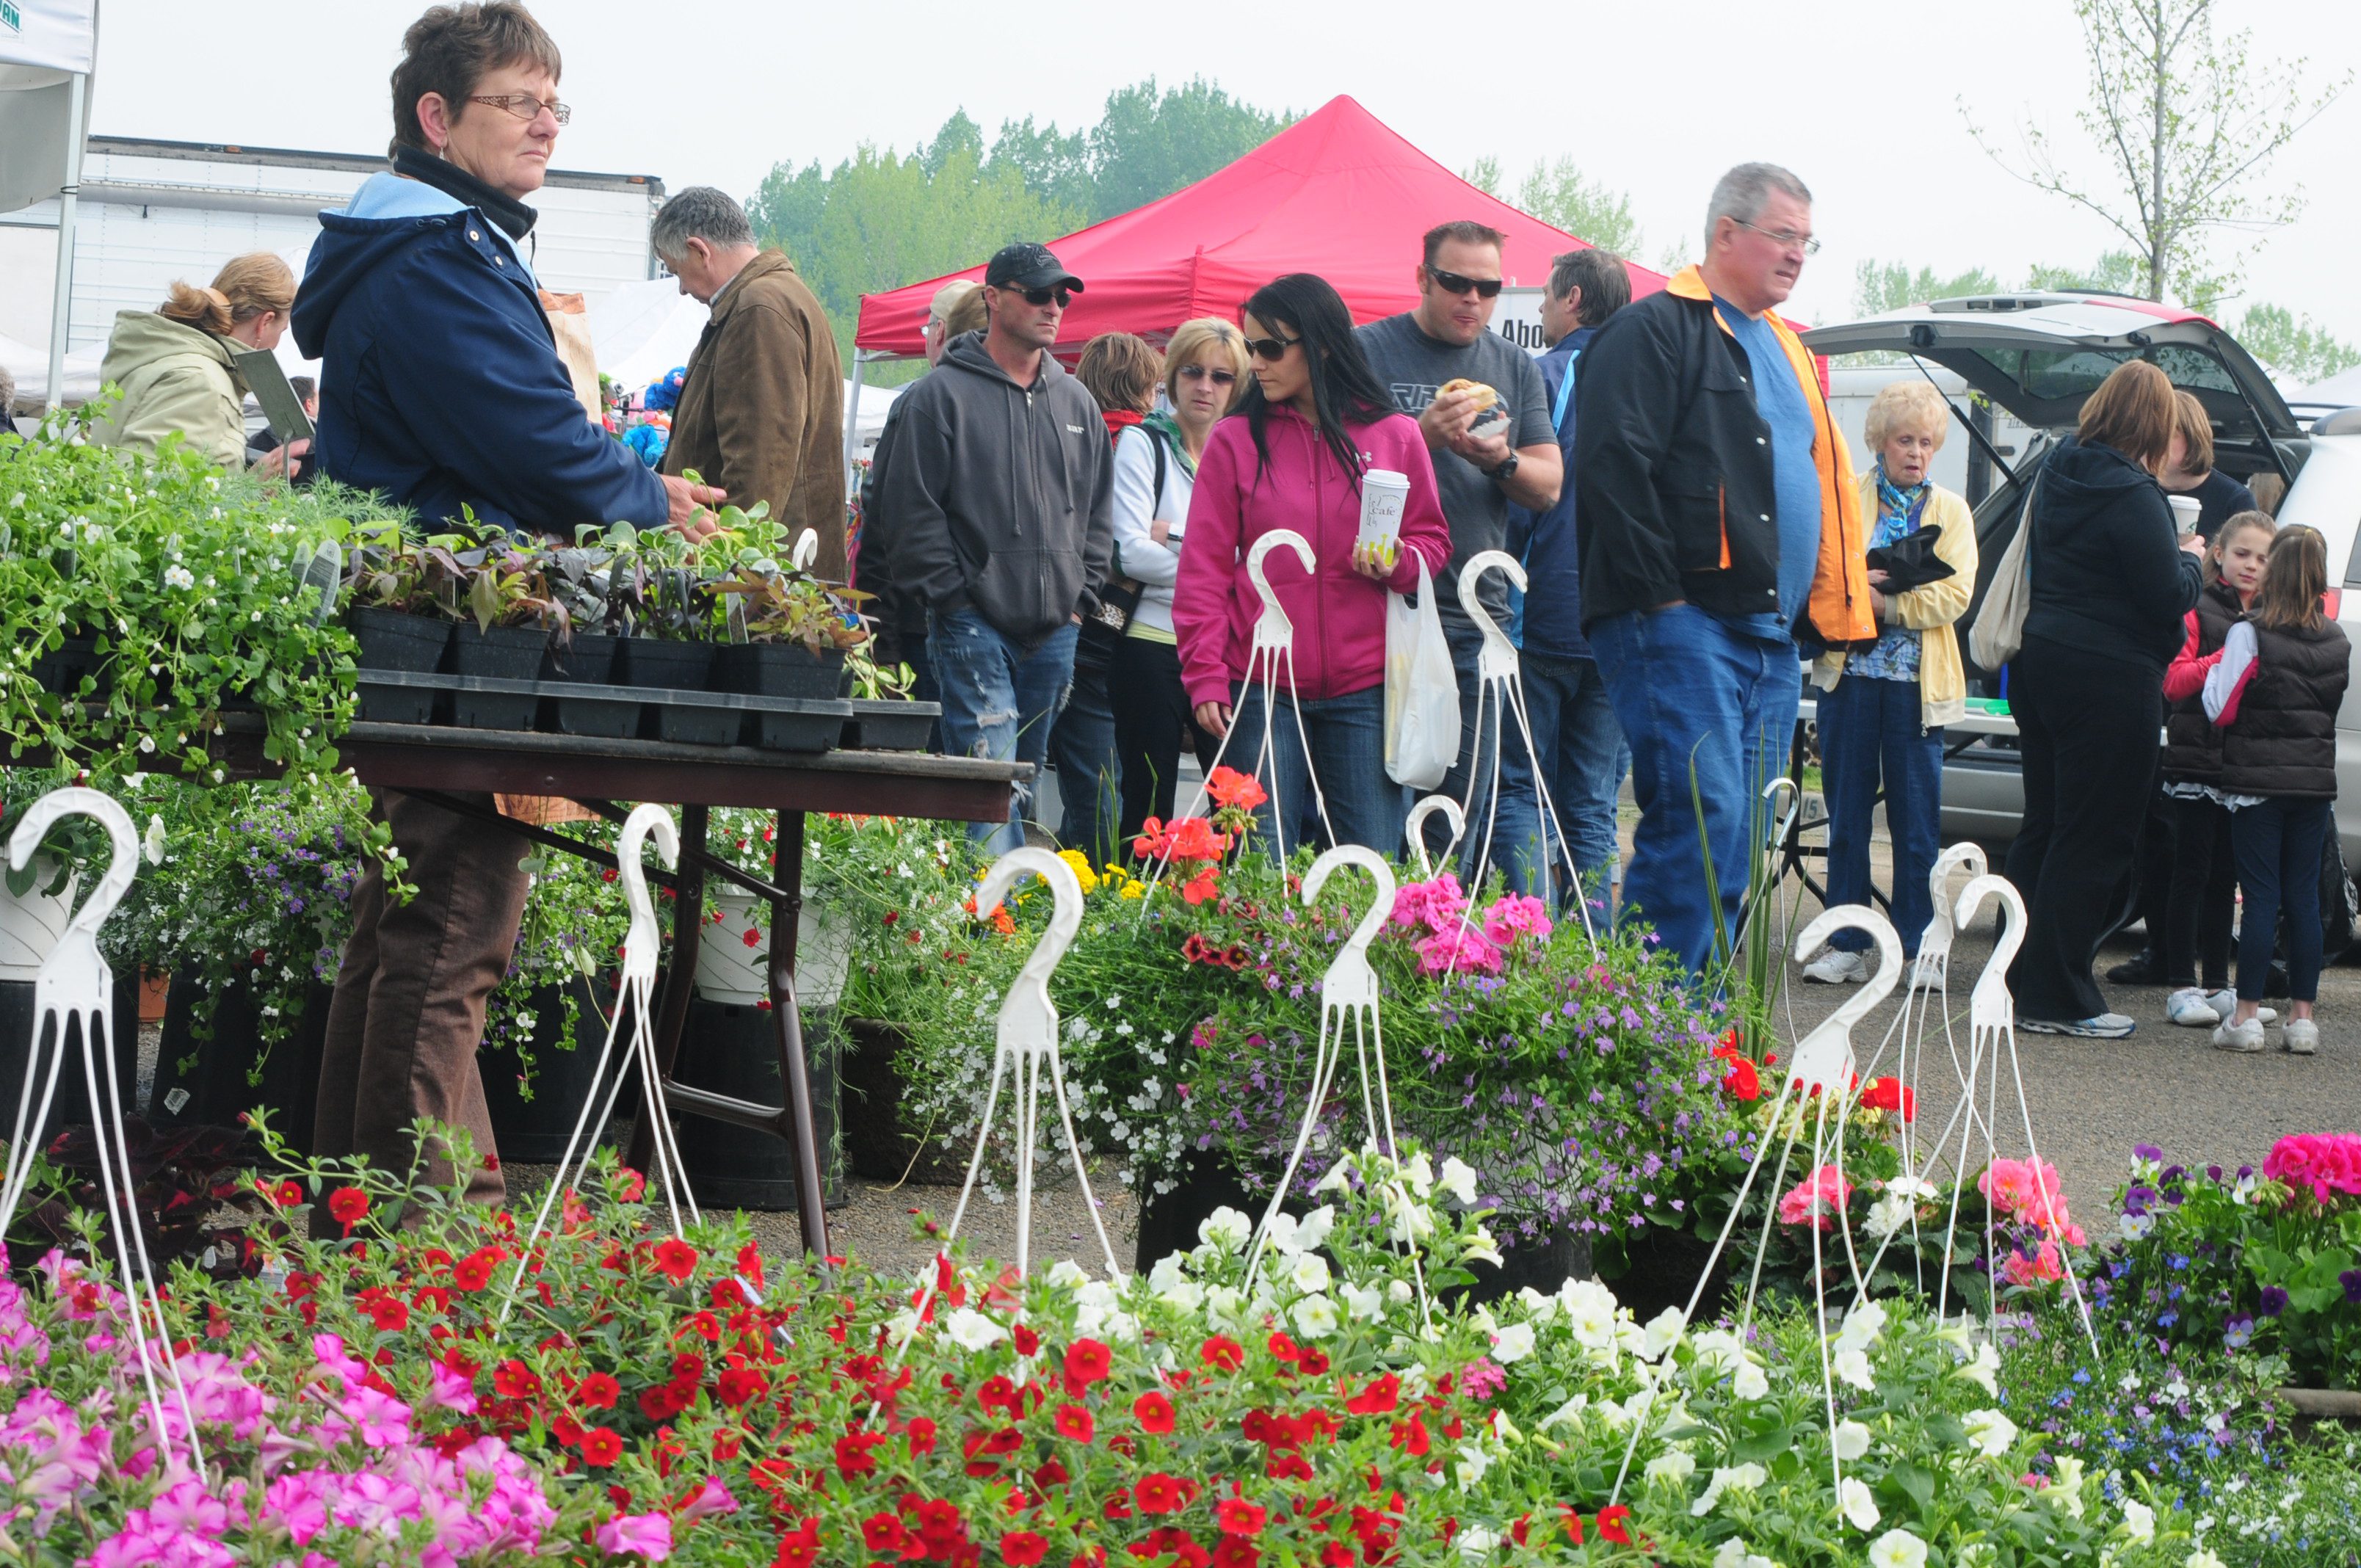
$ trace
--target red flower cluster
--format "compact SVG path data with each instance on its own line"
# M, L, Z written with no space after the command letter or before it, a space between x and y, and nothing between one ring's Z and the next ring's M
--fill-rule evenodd
M1761 1091L1759 1074L1755 1064L1737 1044L1737 1032L1733 1029L1711 1053L1713 1058L1730 1064L1722 1080L1722 1088L1736 1100L1751 1102L1759 1099Z
M1872 1079L1860 1101L1865 1109L1897 1113L1905 1123L1914 1122L1916 1113L1915 1091L1892 1076Z
M1220 947L1207 940L1201 933L1191 932L1184 939L1181 949L1184 961L1242 970L1252 961L1246 948L1241 943Z

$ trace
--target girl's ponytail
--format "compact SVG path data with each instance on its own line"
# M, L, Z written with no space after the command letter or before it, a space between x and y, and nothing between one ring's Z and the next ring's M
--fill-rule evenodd
M228 298L219 291L209 287L200 288L177 280L171 284L170 297L158 312L165 317L217 335L227 335L234 323L233 310Z

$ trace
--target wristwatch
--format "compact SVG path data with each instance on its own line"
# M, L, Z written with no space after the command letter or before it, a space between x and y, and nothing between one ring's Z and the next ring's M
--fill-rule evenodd
M1513 448L1499 466L1488 471L1488 477L1496 481L1504 482L1511 477L1519 466L1520 455Z

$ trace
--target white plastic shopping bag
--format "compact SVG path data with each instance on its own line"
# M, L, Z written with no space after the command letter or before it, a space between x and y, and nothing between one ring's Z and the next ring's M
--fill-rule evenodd
M1430 790L1440 784L1460 753L1461 711L1451 650L1444 631L1429 571L1422 556L1415 605L1401 595L1389 595L1385 686L1385 739L1387 773L1395 782L1416 790Z

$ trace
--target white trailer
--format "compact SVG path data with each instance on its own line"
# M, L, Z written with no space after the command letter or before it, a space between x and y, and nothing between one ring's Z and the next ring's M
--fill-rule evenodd
M300 272L317 232L320 210L342 206L368 175L387 168L385 157L93 136L83 164L75 226L74 272L68 330L70 398L79 379L90 379L118 311L155 308L176 278L202 284L231 256L259 249L280 254ZM619 285L657 277L661 270L648 240L653 213L664 198L663 181L651 176L552 170L532 203L541 214L527 248L539 279L553 291L603 298ZM59 203L53 200L0 217L0 338L45 350L49 330ZM281 355L294 367L291 336Z

